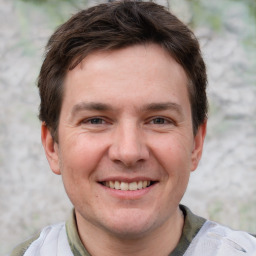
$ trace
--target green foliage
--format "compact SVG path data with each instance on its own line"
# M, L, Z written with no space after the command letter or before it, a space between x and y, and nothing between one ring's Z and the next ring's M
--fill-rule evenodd
M217 202L213 202L210 206L209 209L208 213L209 211L209 218L210 220L214 220L220 222L221 222L222 218L223 210L224 209L223 202L219 201L215 201Z
M55 30L57 26L66 21L72 14L78 12L76 11L82 8L85 8L87 4L87 0L17 0L13 3L15 8L19 26L19 36L16 41L15 47L21 48L23 52L22 54L27 56L31 56L35 55L39 51L37 44L34 42L41 39L46 41L45 33L44 35L40 34L40 31L49 31L49 36Z
M241 229L242 229L252 233L254 232L255 234L256 226L255 218L256 214L256 203L255 201L253 202L248 202L244 203L239 206L239 214L241 225L240 223Z
M57 3L61 3L66 2L75 3L75 1L73 0L22 0L20 1L26 2L30 2L35 4L50 3L52 4Z
M256 0L217 0L213 1L197 0L187 0L190 4L193 13L192 22L191 26L194 28L203 27L209 28L212 32L221 36L230 33L237 34L236 40L238 40L238 42L244 49L244 51L247 55L248 61L250 68L249 72L243 75L249 77L248 73L254 75L256 66Z

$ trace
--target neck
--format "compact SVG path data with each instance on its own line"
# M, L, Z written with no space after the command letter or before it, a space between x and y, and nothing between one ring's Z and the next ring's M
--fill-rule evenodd
M144 256L153 255L166 256L170 254L176 247L179 241L181 236L184 223L184 218L181 210L177 209L173 216L156 229L140 236L135 238L121 238L120 236L112 234L90 223L85 220L78 214L76 214L77 219L78 231L82 242L86 248L90 255L99 256L125 255L126 256Z

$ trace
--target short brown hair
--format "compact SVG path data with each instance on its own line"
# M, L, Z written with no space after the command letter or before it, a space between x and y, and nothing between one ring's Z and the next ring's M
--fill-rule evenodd
M39 117L47 126L51 131L54 139L57 139L57 131L62 102L63 92L63 83L67 72L75 67L87 56L96 51L114 50L138 44L155 43L159 45L164 49L184 68L189 80L188 89L192 113L194 135L198 128L207 118L207 103L206 88L207 80L205 64L202 58L198 42L192 31L171 13L162 6L149 2L131 1L123 0L123 1L104 3L79 12L58 28L50 38L46 47L46 55L39 75L38 84L41 100Z

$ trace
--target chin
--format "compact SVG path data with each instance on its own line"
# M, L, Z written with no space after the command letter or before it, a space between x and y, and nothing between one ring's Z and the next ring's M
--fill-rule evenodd
M120 226L122 225L114 226L110 227L109 230L112 235L121 239L129 239L127 240L137 239L144 236L145 234L149 232L150 228L149 228L146 226L140 225L142 226L138 226L126 224L126 226Z
M141 213L141 212L130 211L127 213L123 214L119 213L119 214L112 215L112 219L106 220L106 225L104 225L112 235L114 235L123 239L133 239L141 237L145 235L145 233L149 232L154 229L157 223L154 219Z

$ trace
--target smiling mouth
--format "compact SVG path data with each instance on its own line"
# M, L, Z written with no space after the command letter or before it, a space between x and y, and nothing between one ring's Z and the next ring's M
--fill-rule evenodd
M109 188L117 190L128 191L132 191L144 189L154 184L156 182L152 181L147 181L129 182L131 183L120 181L105 181L100 183L102 184L102 185Z

